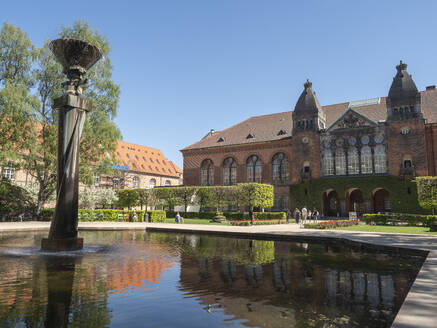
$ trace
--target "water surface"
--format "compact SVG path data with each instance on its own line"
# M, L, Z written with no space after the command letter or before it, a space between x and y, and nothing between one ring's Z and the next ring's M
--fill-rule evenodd
M70 253L43 253L38 250L42 237L46 237L46 232L6 233L0 234L0 327L252 327L386 327L390 326L423 262L423 257L359 251L355 249L332 244L250 240L189 234L112 231L108 232L82 232L86 245L84 250Z

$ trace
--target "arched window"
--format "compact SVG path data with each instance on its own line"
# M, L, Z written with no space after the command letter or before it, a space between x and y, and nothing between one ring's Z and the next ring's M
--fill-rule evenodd
M412 157L411 155L404 155L403 158L403 164L402 162L403 168L411 168L413 166Z
M364 174L369 174L373 173L372 160L372 155L371 148L368 146L364 146L361 150L361 173Z
M170 180L166 180L165 182L165 186L171 186L171 181Z
M359 159L358 152L355 146L348 149L348 174L359 174Z
M346 159L344 151L342 148L337 148L335 154L335 169L336 175L345 175L346 173Z
M261 183L262 177L262 163L261 159L257 156L256 155L252 155L247 159L246 166L246 181L249 182L256 182Z
M386 150L384 145L379 145L375 147L374 157L375 165L375 173L387 173L386 151Z
M138 188L139 186L139 179L136 175L134 178L133 176L133 188Z
M287 184L288 182L288 160L287 156L283 153L279 153L275 154L272 160L272 177L273 183L274 185L283 184Z
M154 179L150 179L149 183L149 187L152 188L154 188L156 185L156 180Z
M115 189L119 189L120 187L120 178L116 177L115 177L112 179L113 181L112 180L113 184L113 188Z
M201 167L201 185L204 186L209 186L213 185L214 175L214 165L211 159L206 159L202 162Z
M322 167L323 175L333 175L334 173L334 159L332 155L332 151L328 149L329 150L325 150L322 155Z
M234 158L229 157L224 160L223 165L223 185L232 185L236 184L237 172L237 163Z

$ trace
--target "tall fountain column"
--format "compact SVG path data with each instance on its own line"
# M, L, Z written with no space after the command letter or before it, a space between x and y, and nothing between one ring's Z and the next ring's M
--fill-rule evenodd
M49 237L42 240L42 249L53 251L77 250L83 248L83 239L78 237L78 212L79 160L79 148L81 135L87 112L91 110L91 104L82 96L82 86L88 82L83 78L87 70L103 57L102 52L96 47L86 42L74 39L58 39L50 42L50 49L63 67L63 72L68 76L68 81L63 83L66 92L60 97L55 99L54 106L59 112L58 133L58 157L57 180L57 201L54 216L51 222Z

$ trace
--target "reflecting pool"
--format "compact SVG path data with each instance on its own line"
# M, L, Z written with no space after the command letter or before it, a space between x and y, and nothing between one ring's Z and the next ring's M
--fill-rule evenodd
M242 327L389 327L401 305L424 260L424 256L364 251L352 246L340 246L334 243L318 243L252 240L188 234L122 231L80 232L86 244L83 250L70 253L41 253L38 248L47 232L6 233L0 234L0 327Z

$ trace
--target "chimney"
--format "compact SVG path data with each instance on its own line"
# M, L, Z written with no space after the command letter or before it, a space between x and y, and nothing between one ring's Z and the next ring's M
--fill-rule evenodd
M432 86L427 86L426 88L427 92L429 90L435 90L436 88L436 86L434 85L430 85Z

